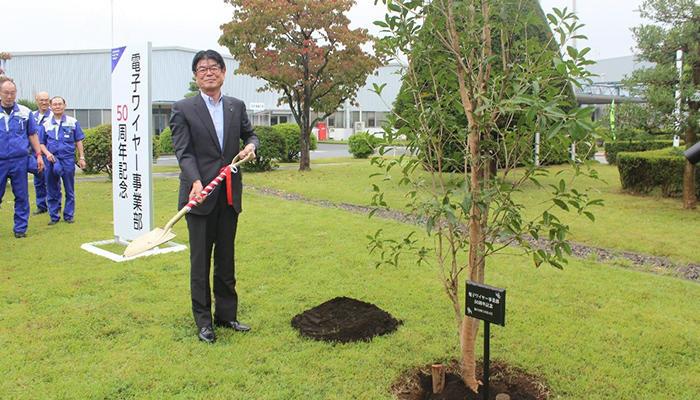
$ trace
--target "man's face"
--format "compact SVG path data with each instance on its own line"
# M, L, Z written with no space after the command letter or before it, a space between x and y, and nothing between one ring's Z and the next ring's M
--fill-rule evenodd
M50 102L51 108L53 113L58 116L62 116L66 106L64 102L61 98L55 98Z
M42 114L48 110L50 104L49 95L44 92L40 92L42 93L38 93L35 97L36 102L38 106L39 110Z
M225 68L223 68L215 61L211 59L202 59L197 64L195 72L195 79L198 86L203 92L215 92L219 90L223 84L225 75Z
M13 106L15 102L16 98L16 94L17 92L16 87L13 83L9 81L4 81L0 87L0 101L4 107L8 107Z

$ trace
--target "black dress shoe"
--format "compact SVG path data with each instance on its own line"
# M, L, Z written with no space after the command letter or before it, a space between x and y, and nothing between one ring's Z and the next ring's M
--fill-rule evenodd
M14 237L17 238L25 238L27 236L25 232L14 232Z
M216 336L212 327L211 326L208 326L200 328L198 335L198 339L201 341L208 343L214 343L216 340Z
M231 321L215 320L215 325L218 326L226 328L232 329L239 332L247 332L251 330L250 326L241 323L235 320Z
M38 215L43 214L48 212L47 210L43 209L36 209L33 213L33 215Z
M57 224L59 221L57 220L53 221L55 220L51 220L48 224L50 226Z

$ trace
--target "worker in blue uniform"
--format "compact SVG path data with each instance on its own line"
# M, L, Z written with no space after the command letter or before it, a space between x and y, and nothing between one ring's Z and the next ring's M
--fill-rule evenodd
M35 121L31 118L29 109L16 103L17 87L11 79L5 79L0 85L0 202L3 198L8 178L15 198L14 213L14 237L19 238L26 237L30 210L28 192L27 166L28 162L27 149L29 145L38 156L37 161L38 170L43 170L44 166Z
M33 175L33 179L36 197L36 209L33 214L37 215L45 213L48 211L46 182L45 171L29 170ZM31 116L36 123L37 127L42 125L51 115L49 94L46 92L40 92L35 95L36 104L39 106L37 111L32 112ZM44 165L47 165L47 159L43 156ZM31 156L36 157L32 151Z
M85 137L78 121L74 118L64 114L66 103L64 98L56 96L51 99L50 104L53 116L43 123L39 128L42 141L42 150L49 162L46 169L48 196L48 204L50 219L49 225L54 225L60 220L62 196L61 189L61 181L65 192L65 204L63 208L63 218L66 223L74 223L75 201L75 151L77 147L79 155L79 166L83 170L86 166L82 141Z

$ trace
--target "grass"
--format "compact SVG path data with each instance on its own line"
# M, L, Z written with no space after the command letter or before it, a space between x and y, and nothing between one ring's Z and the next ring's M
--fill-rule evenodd
M590 187L592 197L605 200L605 206L593 209L596 219L595 224L582 216L564 214L563 220L570 225L572 240L600 247L664 256L678 262L700 263L700 255L687 240L696 236L700 225L700 212L696 210L683 210L680 200L657 197L636 196L623 193L619 181L619 175L615 166L601 165L595 167L602 180L582 179L576 182L579 189ZM309 172L300 173L294 170L281 170L263 174L250 174L246 176L246 182L255 186L268 186L290 192L298 193L313 199L324 199L361 205L369 205L371 197L371 183L381 184L381 178L368 178L370 174L380 172L377 168L370 165L368 160L360 160L350 165L316 168ZM535 190L533 185L526 185L520 197L528 212L541 208L547 193ZM405 209L405 200L402 189L392 183L382 184L386 200L392 208ZM557 183L560 178L555 176L558 167L552 167L550 176L542 179L542 184ZM394 176L397 181L398 170Z
M365 235L381 227L399 235L411 228L399 223L247 193L237 239L237 272L241 320L251 324L255 331L245 335L218 330L219 341L211 347L197 341L190 311L187 251L116 264L80 250L80 244L112 237L110 182L78 182L76 223L46 226L47 216L31 217L29 239L11 239L11 196L5 197L0 212L0 241L3 257L0 273L0 390L3 398L50 398L73 399L121 398L390 399L389 385L408 368L458 356L458 343L453 314L432 268L407 262L401 268L374 268L366 249ZM509 291L506 327L492 328L492 355L545 377L559 399L632 399L653 398L696 399L700 389L700 302L700 284L603 265L587 260L573 260L564 271L547 268L536 269L522 256L504 254L490 259L486 281ZM341 294L372 302L405 322L396 333L366 343L333 345L300 338L289 324L293 315ZM310 173L279 171L268 174L247 174L244 181L260 186L286 186L313 197L342 201L341 192L350 195L346 202L357 202L361 192L343 188L361 178L363 163L317 169ZM161 227L176 211L177 179L155 179L156 225ZM188 242L184 220L175 227L178 243ZM331 175L343 183L324 181Z

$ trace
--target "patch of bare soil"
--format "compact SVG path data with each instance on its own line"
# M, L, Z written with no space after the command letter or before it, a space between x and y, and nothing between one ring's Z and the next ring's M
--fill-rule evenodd
M457 361L452 361L446 368L445 388L442 393L436 394L432 393L431 364L409 371L398 379L392 386L391 390L395 397L400 400L481 400L483 394L474 392L465 386L459 373L459 366ZM489 400L495 400L498 394L507 394L511 400L545 400L550 398L550 392L544 380L519 368L510 366L501 361L491 361ZM483 366L478 362L477 369L477 376L483 376Z
M324 341L344 343L359 341L368 341L377 336L387 334L395 331L401 322L385 311L373 304L346 297L337 297L292 317L291 325L298 330L302 336Z

